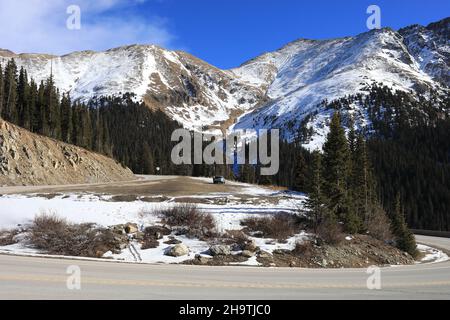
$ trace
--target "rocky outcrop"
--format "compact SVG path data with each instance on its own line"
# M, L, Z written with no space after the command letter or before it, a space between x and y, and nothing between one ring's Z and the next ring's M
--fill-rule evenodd
M130 170L114 160L96 153L51 139L34 134L0 119L0 186L41 185L54 185L96 183L133 180L134 176Z
M231 249L229 246L225 245L213 245L215 246L211 246L209 250L211 255L214 256L226 256L231 255Z

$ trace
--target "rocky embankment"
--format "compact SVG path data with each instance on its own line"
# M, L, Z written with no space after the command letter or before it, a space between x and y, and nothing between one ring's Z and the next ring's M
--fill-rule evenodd
M130 180L134 179L133 173L116 161L102 155L91 152L81 148L31 133L25 130L0 119L0 186L41 185L51 185L97 183Z

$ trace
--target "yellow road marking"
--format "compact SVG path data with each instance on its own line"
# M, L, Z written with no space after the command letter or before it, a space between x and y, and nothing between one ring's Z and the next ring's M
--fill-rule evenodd
M239 288L262 289L366 289L365 283L357 284L315 284L311 283L299 284L273 284L249 283L202 282L204 283L180 282L162 281L148 280L127 280L91 278L87 277L82 279L82 284L104 285L117 286L166 287L204 288ZM28 281L46 283L65 283L67 278L60 276L43 276L21 275L0 275L0 281L15 281L24 282ZM446 281L415 282L407 283L387 283L382 285L383 288L393 288L437 286L450 286L450 280Z

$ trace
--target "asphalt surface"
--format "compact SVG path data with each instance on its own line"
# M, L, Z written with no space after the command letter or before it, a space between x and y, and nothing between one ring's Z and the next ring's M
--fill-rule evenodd
M245 267L207 267L172 265L141 265L121 263L23 257L0 255L0 299L187 299L191 300L214 299L236 300L271 299L295 300L302 299L450 299L450 262L386 268L381 268L381 290L368 290L367 285L368 275L365 269L318 270L314 269L269 269ZM67 286L68 277L67 270L69 266L77 266L81 272L81 290L70 290ZM433 245L450 251L450 239L424 237L418 236L418 242Z

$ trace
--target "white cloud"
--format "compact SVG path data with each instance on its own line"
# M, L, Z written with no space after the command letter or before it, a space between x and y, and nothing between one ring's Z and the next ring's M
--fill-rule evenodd
M123 15L109 14L112 9L116 11L131 5L141 4L148 0L16 0L0 0L0 48L8 49L18 53L25 52L32 52L58 54L63 54L79 50L103 50L123 45L139 43L156 44L166 47L171 47L175 38L168 29L166 19L156 16L145 19ZM81 30L69 30L66 26L66 22L69 16L66 12L67 8L73 4L81 7Z

